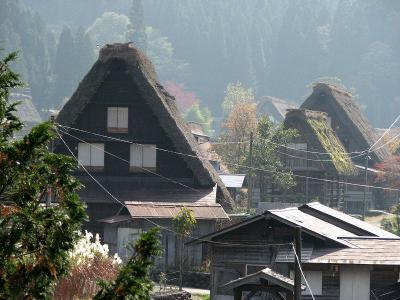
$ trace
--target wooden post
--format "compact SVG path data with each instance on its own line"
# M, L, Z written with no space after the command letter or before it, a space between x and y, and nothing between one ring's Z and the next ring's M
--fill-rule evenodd
M242 296L242 291L240 287L236 287L238 288L234 288L234 300L241 300Z
M183 235L180 235L180 251L179 256L180 254L179 265L179 291L182 291L183 281L183 256L184 258L183 247L184 242L183 239Z
M250 166L248 174L249 174L248 183L248 195L247 212L250 213L250 210L252 202L253 184L253 180L252 176L253 172L252 173L253 161L253 132L251 132L250 135L250 141L249 158Z
M297 256L295 254L295 258L294 279L294 300L301 300L301 286L302 276L300 268L301 264L301 253L302 249L301 234L301 226L300 228L299 226L295 228L295 249Z
M366 153L365 164L365 184L366 186L364 187L363 204L363 220L365 220L366 210L367 201L366 200L367 187L368 183L368 167L369 151Z

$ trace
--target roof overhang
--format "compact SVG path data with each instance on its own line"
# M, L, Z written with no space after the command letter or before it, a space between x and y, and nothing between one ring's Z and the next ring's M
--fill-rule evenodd
M225 291L230 291L235 288L247 285L258 285L262 286L266 288L271 287L280 287L284 290L294 292L294 281L291 279L276 272L269 268L266 268L258 272L231 281L221 286L221 289ZM305 291L305 286L303 285L300 287Z

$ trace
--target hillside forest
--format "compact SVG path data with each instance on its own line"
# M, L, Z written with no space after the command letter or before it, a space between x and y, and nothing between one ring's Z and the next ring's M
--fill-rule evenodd
M34 103L45 117L48 109L59 109L70 96L96 59L99 49L107 43L131 41L145 52L154 64L160 80L177 99L179 107L186 118L206 125L206 131L211 131L219 126L224 114L222 105L228 83L240 83L253 91L256 99L268 95L284 99L299 104L310 93L309 84L320 79L339 82L351 90L367 116L375 127L387 127L400 105L400 55L400 2L395 0L256 0L252 1L230 0L167 0L163 1L151 0L51 0L2 0L0 4L0 46L3 50L1 56L18 49L20 57L15 67L30 87Z

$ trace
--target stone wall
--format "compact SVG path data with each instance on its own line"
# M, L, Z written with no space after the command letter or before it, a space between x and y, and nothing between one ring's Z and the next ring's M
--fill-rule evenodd
M188 271L184 271L183 274L183 286L188 287L190 287L202 289L209 289L210 287L210 273L200 272ZM179 274L178 272L174 272L167 275L167 285L176 285L176 287L179 283ZM152 278L155 282L159 282L159 273L153 272L152 274Z
M191 298L191 294L185 291L175 291L177 292L173 292L158 294L158 293L151 296L151 299L154 300L190 300Z

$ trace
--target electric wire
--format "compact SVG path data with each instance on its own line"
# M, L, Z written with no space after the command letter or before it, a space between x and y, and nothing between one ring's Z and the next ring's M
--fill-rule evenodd
M386 135L397 122L400 118L400 114L399 114L389 127L385 131L381 136L368 150L368 152L371 151L374 146L378 144L381 139Z
M329 179L324 178L320 178L302 175L296 174L290 174L294 177L306 179L310 179L316 181L335 183L352 186L361 187L392 191L400 191L400 189L387 187L383 187L364 184L360 184L348 182ZM226 165L228 165L247 169L252 170L274 174L284 175L287 174L281 171L269 170L257 167L252 167L240 164L221 161ZM188 154L166 149L154 146L152 147L158 150L178 155L184 156L201 159L208 160L208 158L197 155ZM68 127L71 129L91 134L99 136L113 140L115 140L126 143L132 144L144 145L127 140L121 139L99 134L84 130ZM67 127L68 126L59 125L63 127Z
M116 197L105 187L84 167L73 153L73 152L70 148L57 130L57 133L64 145L71 154L72 156L82 168L96 184L114 200L127 209L127 205L121 201ZM188 237L193 240L205 242L214 244L230 246L244 246L259 247L282 246L289 245L292 243L277 243L271 244L269 243L264 245L258 244L250 244L232 243L213 241L199 238L188 235ZM181 234L172 229L159 224L144 216L143 219L165 230L174 233L176 236ZM262 214L257 215L261 216Z
M130 161L123 158L103 149L94 145L67 132L62 130L59 131L70 136L80 141L90 145L92 147L104 152L105 153L129 164L130 164ZM164 176L160 174L147 169L142 167L136 166L139 168L149 173L157 176L163 179L179 185L186 188L197 192L202 192L197 189L193 188L182 183L174 180L170 178Z
M313 300L315 300L312 290L306 278L302 268L301 263L297 254L295 247L293 243L291 243L291 245L293 249L295 257L295 263L296 261L298 265L302 276L303 277L307 287L309 290L311 296Z

